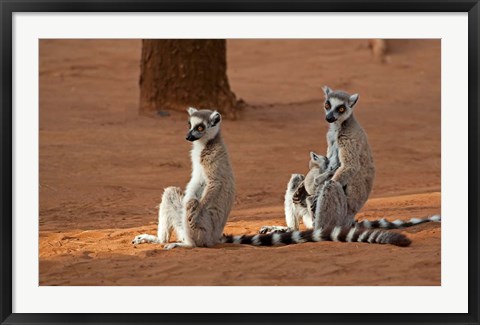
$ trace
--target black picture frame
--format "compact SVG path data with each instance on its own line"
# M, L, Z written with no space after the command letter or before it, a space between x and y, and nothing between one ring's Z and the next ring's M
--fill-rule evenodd
M1 20L1 55L0 59L1 89L0 191L0 228L1 232L0 249L1 272L0 277L0 324L61 324L65 323L90 324L110 323L133 324L159 323L164 324L191 323L246 323L255 324L278 323L313 323L336 324L365 323L428 324L479 324L479 230L478 213L479 157L478 142L480 138L479 122L479 23L480 5L478 0L457 1L453 0L394 1L378 0L353 1L294 0L233 0L224 2L213 0L139 0L92 0L88 1L42 0L21 1L15 0L0 0ZM26 314L12 313L12 131L12 14L16 12L188 12L391 12L468 12L468 145L469 155L468 160L469 190L468 205L469 212L468 249L469 266L468 279L468 313L464 314L268 314L70 314Z

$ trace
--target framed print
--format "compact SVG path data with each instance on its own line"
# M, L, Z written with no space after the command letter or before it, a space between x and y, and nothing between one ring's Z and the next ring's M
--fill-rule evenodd
M357 323L478 323L478 128L478 1L373 1L228 2L206 1L88 1L78 2L56 1L1 1L2 32L1 155L1 324L38 323Z

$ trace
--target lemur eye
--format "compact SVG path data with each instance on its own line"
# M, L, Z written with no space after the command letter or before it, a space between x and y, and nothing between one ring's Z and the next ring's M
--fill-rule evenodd
M329 102L326 102L325 105L325 109L327 110L331 108L331 106Z
M204 129L205 128L201 125L200 124L197 128L197 132L198 131L202 132Z
M342 106L338 108L338 112L340 113L344 113L346 109L344 106Z

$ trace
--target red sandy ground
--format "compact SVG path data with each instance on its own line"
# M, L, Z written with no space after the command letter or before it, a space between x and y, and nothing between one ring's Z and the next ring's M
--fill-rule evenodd
M184 140L187 113L174 113L167 117L154 118L139 116L137 112L139 65L141 42L137 40L41 40L40 49L40 285L440 285L440 259L441 229L439 224L426 224L403 230L414 242L409 248L355 243L311 243L271 248L231 245L220 245L211 249L201 248L164 251L160 245L130 245L134 236L141 233L156 233L157 207L164 187L173 185L184 187L190 176L189 143ZM390 43L391 52L385 65L374 61L365 40L235 40L228 42L228 72L232 89L249 104L239 121L223 121L223 134L230 151L237 182L237 199L225 231L234 234L254 233L263 225L284 224L283 196L290 173L307 171L309 151L325 153L327 124L323 118L321 85L361 93L355 114L368 133L377 168L373 194L357 218L406 219L440 213L440 40L400 40Z

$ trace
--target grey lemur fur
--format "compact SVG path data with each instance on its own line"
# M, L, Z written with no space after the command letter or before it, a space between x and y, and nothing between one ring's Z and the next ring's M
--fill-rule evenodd
M144 234L136 236L132 242L133 244L150 243L159 243L163 244L169 241L172 229L175 230L179 242L167 244L164 248L169 249L176 247L209 247L213 246L221 241L223 230L234 202L235 194L235 181L227 150L220 133L221 116L218 112L209 110L198 110L194 108L189 108L189 131L186 139L193 142L193 147L191 152L192 164L192 176L184 193L179 187L168 187L164 191L159 209L158 236Z
M285 211L287 227L267 226L260 229L260 235L250 236L227 236L223 241L259 245L289 244L310 241L332 240L337 241L360 241L374 243L386 243L407 247L411 242L405 235L379 230L371 230L367 228L401 228L428 221L439 221L439 216L423 219L413 219L408 222L396 221L392 223L385 220L355 222L354 217L366 202L372 189L375 172L375 168L366 133L354 117L353 110L359 98L358 94L351 95L342 91L334 91L324 86L326 119L331 124L327 133L328 155L324 157L311 153L310 173L305 177L299 174L293 174L288 184L285 199ZM298 231L300 217L308 230L304 232Z

